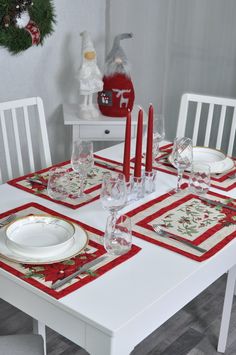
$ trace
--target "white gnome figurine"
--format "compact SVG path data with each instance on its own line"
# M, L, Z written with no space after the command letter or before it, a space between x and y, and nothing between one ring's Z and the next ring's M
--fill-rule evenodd
M90 32L85 31L80 34L82 38L82 60L77 77L79 81L80 87L80 95L84 96L83 102L80 106L80 114L82 118L89 119L99 116L99 112L96 108L93 103L93 94L103 90L103 84L102 75L97 65L96 52L91 39Z

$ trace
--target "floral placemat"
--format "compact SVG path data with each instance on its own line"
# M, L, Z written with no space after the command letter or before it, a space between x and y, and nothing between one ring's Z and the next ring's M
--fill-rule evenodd
M153 169L161 171L168 174L177 176L177 172L176 168L172 166L168 159L169 155L172 151L173 144L172 143L170 144L160 145L160 151L158 156L153 165ZM211 186L224 191L229 191L236 187L236 178L232 178L236 173L236 165L234 168L229 171L219 174L212 174L211 177ZM184 178L188 179L190 174L186 171L183 176ZM134 158L132 158L131 162L132 167L134 163ZM236 158L232 158L235 162L236 162Z
M122 171L122 164L120 163L114 162L96 155L94 155L94 166L87 176L85 190L85 194L89 194L91 198L85 201L80 199L79 201L76 195L79 189L79 181L78 174L72 170L70 162L63 162L59 164L54 165L54 167L63 167L69 169L69 182L67 188L68 192L68 196L63 200L55 200L50 198L47 193L47 183L49 175L49 171L51 167L10 180L8 184L38 196L44 198L73 209L76 209L94 201L98 199L100 195L100 191L103 173L109 170L113 170ZM29 181L29 179L35 179L36 182ZM38 180L43 183L37 183Z
M38 265L21 264L9 260L0 255L0 267L5 270L11 273L22 280L34 286L55 298L58 299L76 290L99 277L105 273L133 256L142 249L133 244L129 252L121 256L109 256L103 246L103 238L104 232L91 227L80 222L76 221L38 204L34 203L29 203L24 205L0 214L0 221L7 216L13 213L18 217L26 216L32 214L47 214L62 217L76 224L85 229L88 235L89 241L86 247L78 255L67 260L50 264ZM63 286L62 286L56 290L51 289L52 283L69 275L76 271L78 267L101 256L102 255L106 255L105 259L95 266L93 266L92 270L78 276ZM0 228L0 238L2 238L5 233L5 228Z
M236 212L224 207L220 205L215 206L207 203L202 200L197 195L186 193L183 197L176 194L166 194L152 200L127 213L132 220L133 230L133 235L160 246L181 254L197 261L202 261L207 259L220 250L234 238L236 237ZM169 233L202 248L207 251L203 253L168 237L162 237L153 230L153 224L159 225L164 231ZM223 202L236 208L236 201L224 196L210 192L205 196L210 199Z

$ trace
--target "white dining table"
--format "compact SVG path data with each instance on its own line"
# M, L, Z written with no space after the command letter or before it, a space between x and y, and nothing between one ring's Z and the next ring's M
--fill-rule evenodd
M140 252L93 281L79 289L58 300L0 268L0 297L40 322L48 326L85 349L92 355L128 355L136 345L176 313L222 275L235 266L236 262L236 240L232 241L213 256L202 262L198 262L133 236L133 243L142 248ZM0 188L0 213L29 202L36 202L65 215L104 231L108 213L103 210L99 200L75 210L63 206L28 193L4 183ZM132 209L142 202L164 193L174 187L176 183L176 177L157 171L157 181L156 192L135 203L128 206L122 212ZM123 156L123 143L106 149L99 152L99 155L122 162ZM236 198L236 189L224 194Z

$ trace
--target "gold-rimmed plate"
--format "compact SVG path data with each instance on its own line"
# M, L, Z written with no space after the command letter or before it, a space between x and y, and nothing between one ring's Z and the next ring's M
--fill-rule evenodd
M45 215L38 215L36 214L18 218L7 226L6 230L7 242L10 249L24 256L37 257L42 255L45 256L51 256L59 253L71 247L74 241L75 226L67 220L55 216Z
M28 255L21 252L17 249L10 247L8 242L7 237L5 230L1 229L0 232L0 254L5 258L14 262L25 264L48 264L52 263L59 262L69 259L79 253L85 248L88 243L88 237L87 233L83 228L78 225L73 223L74 231L73 237L73 241L69 248L61 249L57 252L55 251L49 255L41 253L42 254Z
M234 167L234 163L232 159L226 156L223 152L219 150L206 147L195 146L194 148L193 146L193 162L196 163L200 163L209 165L211 174L217 174L226 172L230 170ZM174 166L175 166L172 158L171 153L169 157L169 162Z

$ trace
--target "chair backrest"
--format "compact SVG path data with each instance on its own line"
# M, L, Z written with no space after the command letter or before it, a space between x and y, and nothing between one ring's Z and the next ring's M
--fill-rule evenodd
M190 93L185 93L182 97L180 107L177 130L177 137L185 136L186 135L193 139L193 145L199 145L199 140L201 141L201 145L213 147L219 149L223 148L228 155L232 156L236 130L236 99L235 99L202 95Z
M41 168L52 165L44 109L42 99L38 97L31 97L33 98L28 98L5 102L0 103L0 159L0 183L17 176L20 176L29 172L32 172Z

